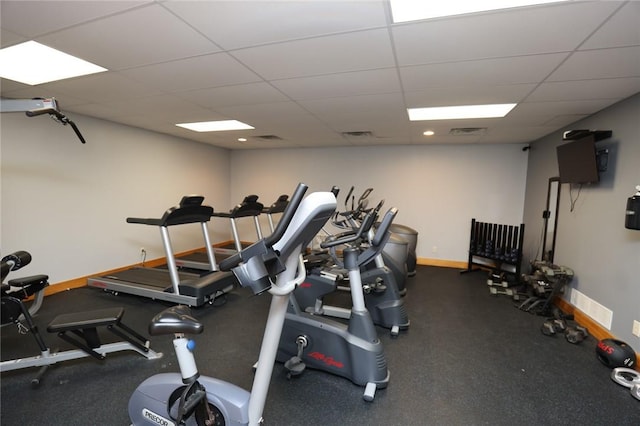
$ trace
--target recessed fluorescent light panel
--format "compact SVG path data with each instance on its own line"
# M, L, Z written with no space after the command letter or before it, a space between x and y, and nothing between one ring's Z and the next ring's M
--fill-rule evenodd
M200 132L226 131L237 130L254 129L254 127L236 120L224 120L220 121L196 122L190 123L186 123L176 124L176 126L182 127L193 131Z
M33 41L29 41L0 50L0 77L16 81L25 84L34 85L107 71L107 69Z
M391 11L393 18L393 22L397 23L441 17L495 10L550 3L559 3L568 0L485 0L479 1L461 0L390 0Z
M516 106L515 102L510 104L471 105L463 106L429 107L423 108L408 108L408 112L410 121L440 120L453 119L497 118L504 117Z

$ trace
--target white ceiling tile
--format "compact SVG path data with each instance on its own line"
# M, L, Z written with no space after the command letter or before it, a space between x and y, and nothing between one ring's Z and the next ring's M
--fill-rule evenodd
M640 45L640 1L630 1L625 3L618 12L591 36L580 48L582 50Z
M493 13L476 14L439 20L432 20L396 26L392 29L399 66L500 57L539 54L570 51L578 47L591 32L617 5L606 2L587 2L540 8L523 8Z
M623 77L640 77L640 46L595 50L574 52L548 79L548 81L562 81L592 79L601 79Z
M502 121L511 125L525 125L532 122L536 125L541 125L555 116L562 115L589 115L600 110L605 108L615 102L615 100L606 99L591 100L561 101L553 102L526 102L518 104Z
M156 121L160 122L169 119L173 123L188 121L197 121L218 119L223 118L211 111L172 95L165 94L152 96L115 101L101 103L110 108L112 112L118 116L140 116L144 122Z
M4 47L34 37L41 42L111 69L103 73L34 86L1 79L0 92L3 97L24 98L55 96L62 107L82 127L82 114L228 149L398 144L477 143L525 143L597 112L613 102L638 93L640 84L639 1L575 1L402 24L391 24L387 0L229 1L11 1L1 0L0 41ZM515 102L520 104L504 119L409 122L405 107ZM246 131L198 133L176 128L174 123L234 118L257 127ZM451 127L488 127L485 136L472 139L447 135ZM373 131L371 140L349 140L340 134L345 131ZM267 134L280 135L281 141L264 142L254 137ZM421 133L429 127L437 130L437 138L425 138ZM242 145L236 140L239 135L253 137Z
M407 107L427 107L448 105L453 99L457 105L489 104L493 104L518 102L525 98L530 92L536 88L536 84L531 83L529 84L499 85L498 86L488 85L476 85L441 87L433 87L426 90L418 90L405 93L405 98Z
M8 47L29 40L26 37L19 35L7 30L4 28L0 28L0 48Z
M568 99L578 100L601 99L622 99L629 96L629 93L633 93L640 92L640 77L633 77L631 78L617 78L593 80L583 80L571 81L551 82L543 83L527 97L526 101L560 101Z
M38 86L43 93L53 92L62 93L82 99L88 102L110 102L115 100L130 99L138 97L145 97L162 93L161 91L145 84L145 86L120 74L115 73L101 73L48 83Z
M150 0L142 1L76 1L71 0L65 1L57 0L23 1L25 0L13 1L2 0L0 18L2 28L7 29L28 38L32 38L77 24L134 8L151 2Z
M458 63L437 64L403 67L400 68L401 79L404 90L410 91L417 90L425 90L429 88L453 87L474 85L481 86L491 86L533 83L543 79L567 57L566 53L480 60Z
M381 1L314 1L306 0L289 2L247 1L204 1L200 2L168 1L163 5L186 20L217 44L227 50L250 46L350 31L386 26L385 4Z
M270 83L292 99L297 100L327 98L354 95L363 95L390 92L401 92L397 70L393 68L340 73L312 77L294 78L282 80L274 80Z
M216 109L216 111L227 116L244 122L258 128L265 128L285 122L297 121L310 114L295 103L290 101L284 102L257 104L222 107Z
M294 41L238 50L233 52L234 56L261 76L269 80L309 76L343 72L393 67L395 63L392 52L388 31L384 29L366 31Z
M220 49L200 34L159 5L152 5L136 9L124 14L119 14L73 27L51 34L37 38L37 41L54 48L59 49L109 69L115 70L216 52Z
M257 75L226 53L216 53L208 55L200 56L134 68L122 71L120 73L147 85L151 85L161 89L166 92L188 91L203 88L208 88L259 81L261 80Z
M286 96L269 84L264 82L258 82L256 83L244 84L195 90L179 93L177 96L206 107L213 109L233 106L281 102L290 100Z

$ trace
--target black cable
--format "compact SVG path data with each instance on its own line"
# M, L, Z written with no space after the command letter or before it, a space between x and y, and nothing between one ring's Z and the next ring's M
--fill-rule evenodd
M570 212L574 212L575 205L580 195L583 184L579 184L578 191L575 199L574 200L572 194L573 184L571 184L569 189L570 203Z

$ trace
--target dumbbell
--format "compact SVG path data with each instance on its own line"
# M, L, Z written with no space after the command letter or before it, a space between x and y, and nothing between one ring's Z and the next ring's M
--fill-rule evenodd
M629 388L632 396L640 401L640 373L632 369L624 367L617 367L619 368L614 368L611 374L611 379L615 382L625 387Z
M586 328L579 326L575 326L569 327L565 330L565 338L569 343L576 344L580 343L584 340L589 336L588 331Z
M551 336L555 335L557 333L565 331L567 327L565 320L560 318L549 318L541 325L541 331L544 335Z

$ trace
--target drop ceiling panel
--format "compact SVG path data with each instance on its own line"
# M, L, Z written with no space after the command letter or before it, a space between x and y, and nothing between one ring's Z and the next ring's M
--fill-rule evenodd
M32 38L77 24L134 8L152 1L54 1L47 0L37 1L12 1L2 0L0 7L0 20L2 28L12 31L27 38Z
M216 115L209 110L179 98L173 95L164 94L160 95L118 101L104 102L103 105L107 105L117 117L132 117L141 116L145 122L163 122L168 119L175 123L187 121L198 121L204 119L212 120L216 118L205 118Z
M243 84L188 91L177 94L181 98L212 109L245 105L272 103L288 101L289 99L279 91L271 85L265 82L257 82L255 83Z
M381 94L377 95L372 95L345 97L299 101L300 104L308 111L317 116L327 120L338 119L343 119L347 115L355 117L369 118L369 121L374 122L379 119L387 117L391 119L399 117L406 121L407 114L403 106L404 105L401 94ZM351 129L354 130L368 130L366 129Z
M108 102L121 100L125 100L153 95L161 94L162 91L147 85L142 85L138 82L126 77L119 73L99 73L72 79L67 79L55 82L47 83L38 87L40 93L63 93L67 96L72 96L90 102Z
M212 40L225 49L230 50L238 48L343 32L378 27L387 25L383 1L307 1L272 2L264 1L209 1L195 2L173 1L166 2L164 6L183 18Z
M216 111L229 117L242 121L255 127L267 128L283 122L290 124L302 119L310 114L293 101L284 102L270 103L247 105L233 106L217 108Z
M485 136L470 143L517 143L566 126L640 90L640 34L639 25L640 1L578 1L399 24L391 23L387 0L237 1L0 1L0 34L3 47L31 38L111 69L103 73L34 86L1 79L0 92L3 97L22 98L55 96L65 112L82 128L82 116L90 116L230 149L397 144L469 143L470 139L446 135L451 127L488 127ZM519 105L504 119L410 122L405 108L409 107L515 102ZM247 131L198 133L176 128L174 123L234 118L257 127ZM342 137L344 131L373 131L371 141ZM283 141L258 141L255 136L277 134ZM437 125L437 138L425 138L421 132ZM239 146L238 136L251 137Z
M543 83L527 97L527 101L560 101L568 99L580 100L599 99L611 99L620 100L626 97L630 93L640 92L640 77L632 78L619 78L592 80L586 80L553 82Z
M620 8L614 16L613 16L586 41L580 48L582 50L640 45L640 1L629 1Z
M401 91L397 70L393 68L341 73L310 77L296 78L272 81L271 84L276 87L293 100L317 99L355 95L363 95L381 93L397 92Z
M124 14L119 14L96 21L72 27L49 35L36 38L39 42L82 58L111 70L116 70L216 52L220 49L200 34L159 5L155 4L136 9Z
M430 20L417 23L397 26L392 29L399 66L511 56L532 55L573 50L615 9L616 5L608 2L589 2L558 6L522 8L513 10L486 14L476 14L439 20Z
M430 88L457 87L471 85L478 86L491 86L534 83L542 80L558 66L569 54L564 53L480 60L461 63L449 63L404 67L400 67L400 74L403 87L405 91L423 90ZM455 101L451 104L459 104Z
M505 125L526 125L527 122L532 122L540 126L543 122L535 117L548 117L558 115L588 115L591 111L603 109L615 102L615 100L607 99L599 99L597 100L583 100L569 101L547 102L526 102L520 104L505 117L502 121Z
M537 84L526 84L502 85L495 86L487 85L476 85L441 87L434 87L427 90L418 90L405 93L405 101L408 106L423 107L441 106L450 105L452 98L461 105L505 103L519 102L535 89Z
M640 77L640 46L575 52L549 77L548 81L557 81L612 78L623 77Z
M387 29L381 29L300 40L244 49L232 52L234 56L264 78L269 80L309 76L343 72L393 67L395 64Z
M257 75L226 53L215 53L208 55L200 56L134 68L127 70L121 71L122 74L139 81L147 85L151 85L167 92L189 91L190 90L261 81Z

